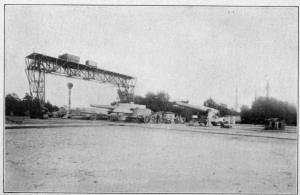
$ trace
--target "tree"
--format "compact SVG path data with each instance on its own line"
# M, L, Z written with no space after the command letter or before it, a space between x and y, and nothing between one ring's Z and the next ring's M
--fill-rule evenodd
M47 101L44 106L46 107L49 112L52 112L60 110L59 109L57 106L53 105L48 101Z
M135 96L134 99L134 103L139 104L145 104L145 98L141 96Z
M22 101L23 101L24 106L25 110L25 111L27 114L28 116L30 112L30 110L31 104L33 99L32 96L31 96L27 93L26 93Z
M297 111L295 106L290 104L286 102L281 101L274 98L258 97L252 104L251 109L245 106L241 108L241 114L242 122L244 123L248 123L263 124L266 118L279 118L285 120L286 123L296 125L297 121Z
M158 92L156 95L157 99L162 102L169 102L170 98L169 94L166 93L162 91L163 92Z
M203 104L205 106L217 109L218 105L212 98L210 98L206 100Z
M152 92L148 92L145 96L146 97L139 96L135 96L134 99L134 103L146 105L147 108L149 108L155 112L160 111L171 111L173 106L172 103L169 102L170 98L170 96L165 92L159 92L156 94Z
M33 97L26 93L23 99L21 100L18 96L17 94L14 93L6 95L5 100L5 114L7 115L11 115L22 116L29 115L34 118L38 118L42 117L45 112L49 111L51 112L59 110L57 106L52 105L49 101L42 105L39 99L35 98L31 98Z
M33 118L41 118L43 115L43 108L41 104L39 99L35 98L34 98L30 104L30 117Z
M8 94L7 96L6 94L5 101L5 114L8 115L16 115L18 113L17 109L17 105L18 105L20 100L16 94Z
M239 113L232 109L229 109L226 104L221 103L219 104L215 102L212 98L210 98L206 100L203 105L205 106L219 110L219 111L220 116L232 115L236 115Z
M245 105L241 106L241 113L240 111L241 117L241 122L244 123L252 123L252 120L251 111L249 107Z

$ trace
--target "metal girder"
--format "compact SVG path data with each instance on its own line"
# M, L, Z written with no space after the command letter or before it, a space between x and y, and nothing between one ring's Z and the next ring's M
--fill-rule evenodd
M118 93L121 102L133 102L134 98L134 87L136 83L136 81L137 80L133 79L129 81L128 82L125 86L124 88L124 85L118 85L119 95Z
M31 96L36 97L43 103L45 102L45 72L41 70L34 70L27 67L30 67L29 63L30 63L27 59L26 61L27 66L25 70L29 84L29 87ZM35 64L35 66L39 66L39 64Z
M26 73L29 83L30 92L33 97L36 97L40 100L44 102L45 100L45 74L54 74L69 77L86 80L92 81L100 83L109 83L114 85L118 87L118 90L122 92L123 96L123 101L133 101L134 88L137 80L133 77L97 68L77 63L71 62L65 60L44 55L43 54L33 53L25 58L26 66Z

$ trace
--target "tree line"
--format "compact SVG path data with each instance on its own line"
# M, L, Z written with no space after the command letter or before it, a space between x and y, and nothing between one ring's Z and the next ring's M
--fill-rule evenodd
M297 125L297 111L296 106L283 101L278 100L274 98L258 97L252 104L251 109L247 106L242 106L240 112L236 112L235 110L228 108L226 104L217 103L211 98L207 99L202 105L219 110L219 116L222 117L228 115L240 115L241 117L242 123L253 124L263 124L266 118L279 118L285 120L286 124ZM41 106L39 99L31 97L27 92L22 99L18 97L19 96L14 93L6 95L5 100L5 115L26 116L30 116L33 118L40 118L44 113L58 111L59 109L57 106L53 105L48 101ZM170 101L170 95L164 92L152 93L154 92L149 92L144 96L140 96L138 95L133 97L134 103L143 105L155 112L162 111L169 111L182 116L189 120L192 115L204 115L208 113L174 107L174 102Z
M278 100L274 98L268 97L270 98L264 97L258 97L252 104L251 109L247 106L242 106L241 109L241 113L240 111L242 123L259 124L263 124L266 118L279 118L285 121L287 124L292 125L296 125L297 123L297 110L295 105L290 104L287 102Z
M239 112L231 108L228 108L226 104L218 103L214 100L210 98L204 101L203 105L209 107L219 110L219 117L230 115L241 116L242 123L251 124L264 124L265 120L269 118L279 118L283 120L290 125L297 125L297 110L296 106L284 101L281 101L274 98L259 97L255 100L250 108L245 105L241 107L241 111ZM208 113L184 109L174 107L174 102L170 102L170 97L167 93L163 92L155 93L149 92L144 96L134 96L134 102L138 104L144 104L148 108L155 112L160 111L170 111L180 115L184 117L188 120L191 119L191 116L196 114L199 115L204 115Z
M48 101L46 102L42 105L38 99L31 96L27 93L25 95L22 99L18 97L18 95L14 93L6 95L5 100L5 114L8 116L29 116L33 118L40 118L42 117L44 113L56 111L60 109L57 106L53 105Z
M191 110L193 109L184 109L176 107L174 107L174 102L170 101L170 95L164 92L152 93L154 92L148 92L144 97L142 96L136 96L134 97L134 101L136 104L140 104L147 105L145 106L155 112L160 111L170 111L175 113L184 117L188 120L191 119L192 114L193 115L203 115L207 114L206 112ZM219 104L215 102L212 98L209 98L209 99L205 101L203 105L209 107L219 110L219 115L222 117L228 115L238 115L238 112L237 112L232 109L227 108L227 104Z

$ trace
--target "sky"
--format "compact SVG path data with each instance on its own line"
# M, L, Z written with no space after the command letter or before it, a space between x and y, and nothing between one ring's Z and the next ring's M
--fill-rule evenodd
M238 91L238 104L250 106L256 96L266 96L266 82L270 82L270 96L292 103L297 105L298 75L298 10L294 7L212 7L190 6L82 6L6 5L5 10L5 93L16 93L21 97L30 90L25 71L25 57L31 53L36 52L55 57L64 53L68 53L80 56L81 63L88 59L98 62L98 67L104 69L132 76L138 78L135 90L135 95L144 95L148 92L154 92L165 91L171 96L171 100L188 100L193 104L202 105L204 101L210 97L220 103L224 103L231 107L235 105L236 87ZM107 104L117 99L116 88L109 84L102 84L46 74L46 99L59 106L66 105L68 98L67 83L71 81L74 85L72 91L72 106L88 106L92 104Z

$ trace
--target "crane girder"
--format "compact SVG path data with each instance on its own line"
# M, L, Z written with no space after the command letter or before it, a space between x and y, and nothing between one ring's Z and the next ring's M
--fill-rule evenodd
M45 74L52 74L85 80L92 81L100 83L108 83L113 85L117 87L121 91L125 94L125 98L129 99L126 101L132 101L130 97L133 97L134 89L136 82L136 78L126 75L118 73L97 68L97 67L82 64L64 60L65 59L56 58L37 53L32 53L25 58L26 66L26 73L29 83L30 92L33 97L36 97L43 102L45 101Z

